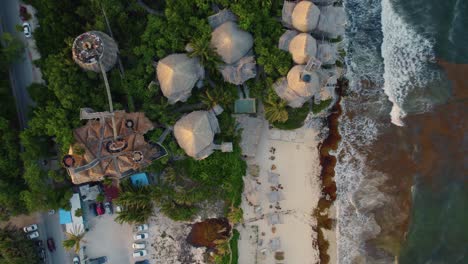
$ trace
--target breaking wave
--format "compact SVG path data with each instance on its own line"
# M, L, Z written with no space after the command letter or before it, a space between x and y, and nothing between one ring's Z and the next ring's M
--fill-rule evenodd
M346 51L347 77L350 82L349 89L351 93L342 100L343 115L340 117L339 130L342 139L337 150L334 154L337 158L337 163L335 167L335 180L337 188L337 199L335 203L337 210L337 227L338 263L351 263L360 256L365 256L364 241L378 234L380 230L372 214L362 208L361 204L357 204L355 196L359 190L366 189L370 191L376 189L366 185L368 181L366 167L367 161L366 147L377 139L381 127L387 125L378 121L383 116L388 115L389 108L382 90L384 83L384 67L381 49L383 37L381 23L381 0L345 0L344 4L347 12L348 22L345 37ZM370 197L378 197L379 193L366 193Z
M384 90L389 100L393 105L390 115L392 123L399 126L403 126L403 119L406 115L405 106L409 94L417 90L429 86L432 82L437 81L440 77L439 73L431 68L430 65L435 62L434 41L418 33L407 24L400 15L398 15L389 0L382 0L382 29L383 33L382 54L384 61ZM412 102L418 105L419 111L426 111L432 106L427 102L416 102Z

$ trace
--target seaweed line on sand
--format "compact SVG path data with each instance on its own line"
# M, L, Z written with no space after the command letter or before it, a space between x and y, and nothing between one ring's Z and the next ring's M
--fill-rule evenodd
M327 122L329 129L329 134L325 140L319 145L320 163L322 169L320 174L320 178L322 190L321 197L314 212L314 216L317 220L317 225L314 229L317 233L317 244L319 251L320 264L325 264L329 263L330 257L327 252L329 246L329 242L325 238L322 228L329 230L333 227L334 220L330 218L328 213L330 208L336 199L336 184L334 180L335 173L334 169L336 164L336 157L330 154L330 151L336 151L341 138L338 129L338 124L339 118L342 113L342 109L340 103L343 92L348 85L348 80L343 79L339 81L337 89L338 98L331 110L331 114L327 118Z

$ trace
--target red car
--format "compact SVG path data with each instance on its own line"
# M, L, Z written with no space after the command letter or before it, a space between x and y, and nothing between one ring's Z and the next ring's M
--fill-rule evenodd
M56 250L55 244L53 239L52 238L48 238L47 241L47 245L50 252L52 252Z
M96 206L96 211L97 215L101 215L105 214L105 210L103 204L101 203L97 203Z

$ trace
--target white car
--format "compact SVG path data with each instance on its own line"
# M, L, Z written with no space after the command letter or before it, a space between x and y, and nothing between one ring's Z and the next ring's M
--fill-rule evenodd
M29 23L28 22L24 22L22 25L24 34L26 38L30 38L32 35L31 27Z
M147 255L147 251L145 250L138 250L133 252L133 256L134 258L146 256Z
M24 227L23 230L26 234L27 233L38 230L38 228L37 224L32 224L32 225Z
M135 227L136 232L139 232L147 230L149 228L147 224L141 224L143 225L139 225Z
M27 237L30 239L34 239L39 237L39 233L38 231L34 231L34 232L28 234Z
M80 264L80 260L78 256L75 256L73 259L73 264Z
M145 243L133 243L132 246L133 249L145 249L146 245Z
M149 237L148 234L149 233L141 233L139 234L135 234L134 236L134 240L140 240L145 239Z

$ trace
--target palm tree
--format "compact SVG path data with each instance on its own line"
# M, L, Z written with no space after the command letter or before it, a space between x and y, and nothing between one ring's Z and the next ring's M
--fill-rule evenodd
M287 121L289 117L288 114L287 107L286 109L287 103L283 100L278 98L278 99L271 95L270 94L264 102L265 114L266 119L268 120L270 124L273 123L278 122L283 123Z
M204 67L213 72L217 70L217 66L222 62L219 56L211 45L210 42L210 35L206 35L208 36L192 39L189 45L192 50L188 53L189 57L198 57L200 60L200 62Z
M81 227L77 229L76 225L75 227L74 225L72 232L66 232L67 238L67 239L62 242L63 247L68 250L73 249L75 253L78 253L81 247L81 242L82 242L85 235L85 233Z
M124 192L115 200L115 203L122 206L123 210L119 212L117 218L116 216L116 221L120 223L142 223L148 220L153 214L154 207L153 194L153 190L148 186L141 186L135 187L129 184L123 188Z

